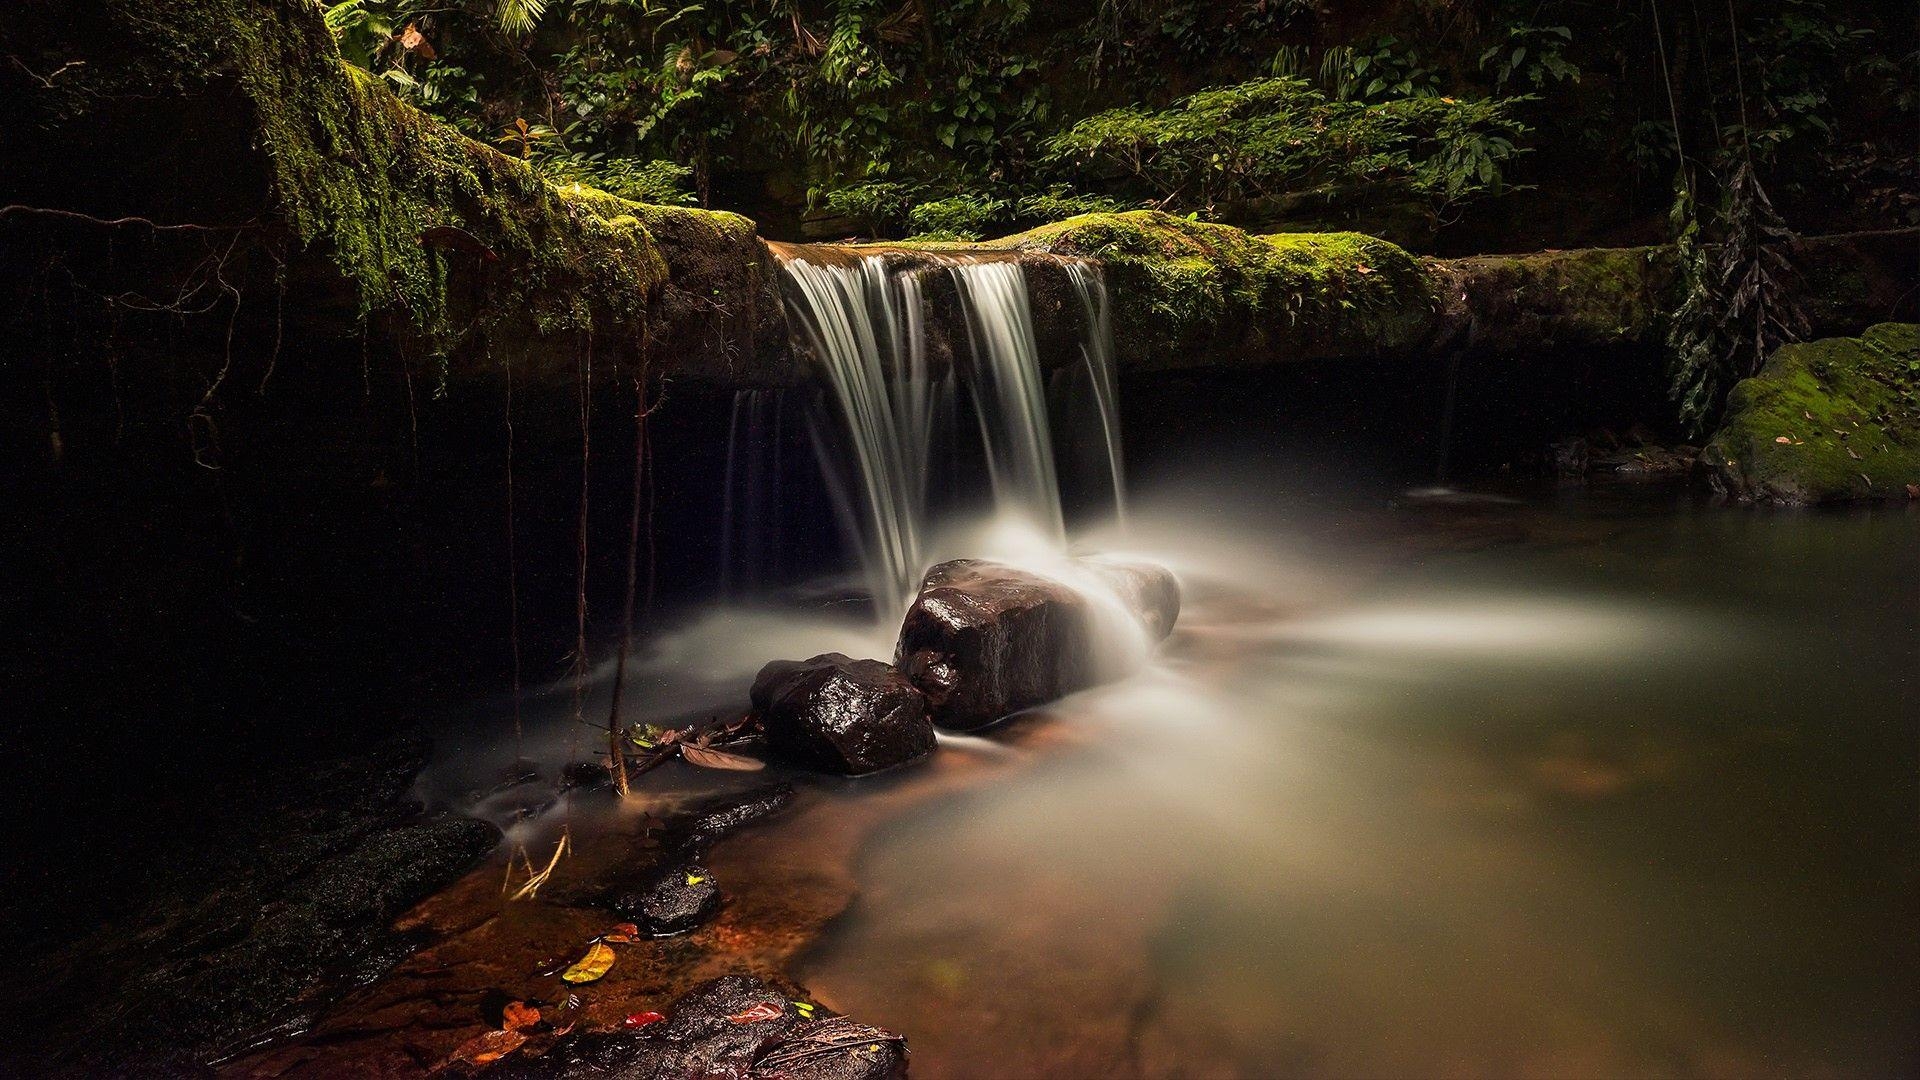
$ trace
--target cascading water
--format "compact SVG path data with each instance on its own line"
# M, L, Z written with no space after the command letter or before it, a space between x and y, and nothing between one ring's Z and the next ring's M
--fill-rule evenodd
M1003 516L1022 518L1055 543L1064 547L1065 529L1041 368L1024 272L1016 262L955 264L950 271L959 293L974 362L976 416L987 453L988 469L997 508Z
M932 426L941 388L931 376L926 357L923 303L918 279L910 275L890 275L883 258L872 255L849 267L794 259L785 262L796 320L823 366L852 450L862 513L854 534L877 606L888 611L914 588L922 566Z
M1103 278L1096 268L1084 263L1068 263L1065 269L1087 315L1087 332L1082 345L1083 358L1098 412L1112 492L1115 517L1123 529L1126 521L1126 501L1118 409L1118 393L1113 334L1108 295Z
M828 478L847 477L840 501L882 620L890 619L910 598L929 559L929 492L938 417L956 399L951 374L935 375L929 362L923 280L927 265L890 269L888 257L876 254L854 260L785 258L788 311L824 369L841 439L815 432ZM1051 552L1064 551L1066 534L1041 358L1025 271L1017 261L953 261L936 265L953 283L972 363L965 367L998 521L1031 530ZM1079 263L1062 263L1087 316L1082 354L1101 420L1100 435L1117 508L1124 505L1107 296L1096 270Z

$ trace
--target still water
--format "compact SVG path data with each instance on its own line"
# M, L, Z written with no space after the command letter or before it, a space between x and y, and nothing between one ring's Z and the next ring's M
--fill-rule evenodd
M879 833L860 856L860 899L795 974L833 1007L910 1035L914 1076L1911 1076L1920 1059L1920 513L1769 513L1706 505L1684 495L1538 493L1516 501L1258 500L1231 486L1178 501L1142 499L1129 535L1092 542L1164 559L1181 573L1188 602L1159 662L1128 682L1080 695L994 736L1032 760L968 791L927 804ZM1022 750L1022 730L1050 729L1045 752Z

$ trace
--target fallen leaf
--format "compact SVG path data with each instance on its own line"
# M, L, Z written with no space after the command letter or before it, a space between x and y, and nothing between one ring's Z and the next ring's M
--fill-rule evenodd
M530 1027L540 1022L542 1018L539 1010L522 1001L513 1001L506 1005L503 1011L502 1028L509 1031L519 1031Z
M605 944L597 942L589 946L585 955L562 974L562 979L567 982L576 984L592 982L604 977L614 964L617 958L613 949Z
M1850 446L1846 450L1849 457L1856 461L1861 460L1860 455L1855 452Z
M617 924L602 935L602 941L618 944L629 944L640 940L640 933L636 925L630 922Z
M1906 484L1906 493L1910 499L1920 499L1920 484Z
M689 763L705 768L741 771L757 771L764 768L764 763L756 759L709 748L685 743L681 744L681 754Z
M519 1030L490 1030L463 1044L432 1071L439 1072L456 1063L467 1063L475 1065L485 1065L496 1061L516 1050L527 1041L528 1036Z
M400 43L404 49L410 52L418 52L425 60L432 60L436 58L435 53L432 47L415 25L409 23L400 36Z
M1792 440L1789 436L1782 435L1775 438L1775 442L1779 444L1791 444Z
M688 873L686 876L686 884L689 886L695 886L704 882L708 879L703 876Z
M780 1006L769 1002L760 1002L741 1012L728 1016L728 1020L736 1024L746 1024L775 1019L783 1016L784 1012Z
M644 1011L630 1014L623 1019L622 1028L633 1029L642 1028L666 1019L661 1013L653 1011Z

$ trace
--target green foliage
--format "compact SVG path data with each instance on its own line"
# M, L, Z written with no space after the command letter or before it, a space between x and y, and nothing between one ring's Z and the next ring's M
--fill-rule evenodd
M919 204L909 213L909 224L917 239L979 240L996 228L1006 225L1012 218L1014 204L1012 200L982 195L956 195Z
M1429 64L1418 48L1402 45L1395 37L1385 36L1357 46L1345 46L1329 49L1322 59L1321 81L1339 100L1383 101L1401 98L1439 96L1442 72Z
M1442 206L1503 189L1505 167L1522 152L1516 142L1528 129L1513 116L1515 100L1408 98L1374 104L1330 100L1301 79L1281 77L1210 89L1179 100L1163 112L1130 107L1096 114L1047 142L1049 156L1062 167L1097 164L1119 169L1164 205L1211 213L1223 205L1263 198L1315 196L1327 198L1358 189L1395 190Z
M595 188L634 202L666 206L692 206L698 201L693 188L694 170L689 166L670 161L618 157L610 158L600 154L569 154L538 156L534 162L537 171L557 183L573 183Z
M1579 68L1567 59L1565 51L1573 37L1571 29L1565 26L1536 26L1524 24L1509 24L1503 30L1501 40L1484 50L1479 58L1480 69L1493 73L1496 91L1505 91L1510 84L1523 85L1537 92L1555 83L1580 81Z
M1780 218L1750 166L1742 162L1723 186L1727 196L1720 216L1726 236L1714 251L1703 247L1690 191L1680 190L1673 212L1681 268L1682 302L1672 318L1668 338L1673 375L1671 390L1682 420L1697 431L1706 429L1719 413L1731 385L1757 372L1770 354L1782 344L1802 339L1809 325L1798 299L1799 283L1789 255L1793 235Z

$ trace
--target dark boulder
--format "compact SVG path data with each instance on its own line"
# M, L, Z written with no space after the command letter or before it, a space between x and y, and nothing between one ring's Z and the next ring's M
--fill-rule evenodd
M932 568L905 619L896 656L903 674L924 694L936 725L969 731L1124 673L1134 650L1169 633L1179 610L1179 586L1168 570L1145 564L1087 561L1078 565L1088 579L1086 591L1032 572L981 560L957 560Z
M643 932L656 937L673 936L693 929L707 921L719 908L721 895L710 871L698 865L686 863L672 866L658 874L643 888L616 898L611 905L617 913L634 922Z
M752 704L763 725L768 744L776 751L817 769L851 775L869 773L925 759L934 749L935 736L921 692L892 666L877 660L855 660L836 652L801 661L775 661L763 667L752 688Z

